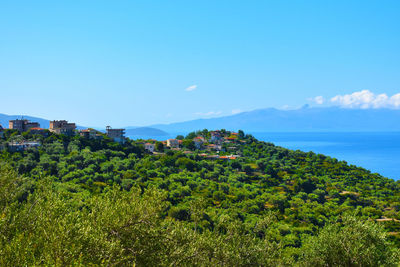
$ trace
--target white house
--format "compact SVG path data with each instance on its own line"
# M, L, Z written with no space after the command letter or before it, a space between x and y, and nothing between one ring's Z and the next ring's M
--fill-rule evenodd
M153 153L155 149L155 144L149 143L145 143L144 146L145 150L149 151L149 152Z

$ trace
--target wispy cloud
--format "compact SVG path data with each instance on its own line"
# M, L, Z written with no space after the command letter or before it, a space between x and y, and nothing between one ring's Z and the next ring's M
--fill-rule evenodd
M230 112L233 114L237 114L242 112L242 110L238 109L234 109Z
M323 96L317 96L315 97L307 99L312 102L316 102L315 103L320 105L323 104L324 104L325 100Z
M192 91L193 91L197 89L197 85L192 85L188 87L184 90L189 92Z
M223 113L220 111L211 111L207 112L196 112L195 115L200 116L213 116L220 115Z
M341 95L337 95L333 97L329 100L330 103L344 108L359 108L363 109L376 108L374 109L381 108L400 108L400 93L395 94L389 97L386 93L380 94L375 94L368 90L362 90L354 93ZM317 98L320 98L315 96L314 101L318 104L323 104L325 101L319 101L322 103L318 103Z

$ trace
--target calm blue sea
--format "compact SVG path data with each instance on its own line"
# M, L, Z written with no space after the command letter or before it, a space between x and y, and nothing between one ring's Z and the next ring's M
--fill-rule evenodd
M396 180L400 180L400 132L355 132L351 133L335 132L286 132L282 133L274 132L268 132L262 133L250 133L260 140L275 143L273 144L295 150L297 149L308 152L311 151L327 155L367 169L371 171ZM171 134L173 135L160 137L140 136L145 139L150 138L160 140L165 140L169 138L173 138L178 134ZM138 139L138 136L132 136L133 139Z
M310 151L327 155L338 159L347 161L348 163L363 167L371 171L396 180L400 179L400 132L356 132L352 133L332 132L322 132L318 133L312 132L302 133L251 133L259 140L271 142L277 145L291 149L298 149L306 152Z

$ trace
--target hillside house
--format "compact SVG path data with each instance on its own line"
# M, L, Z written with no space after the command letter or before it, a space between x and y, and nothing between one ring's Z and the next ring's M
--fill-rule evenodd
M47 130L39 127L32 127L34 128L30 128L30 132L33 134L38 134L44 136L46 136L48 132L46 131Z
M149 151L149 152L153 153L155 149L155 144L151 143L145 143L144 146L145 150Z
M80 136L88 139L97 139L97 136L98 132L96 130L92 129L83 129L85 130L80 130L78 131Z
M222 149L222 147L223 146L214 144L210 144L206 146L206 149L210 151L221 151Z
M106 135L110 138L114 140L114 141L122 144L125 143L125 139L124 135L125 133L125 129L113 129L109 126L107 126L106 129Z
M63 134L68 136L72 136L75 134L76 124L74 123L68 123L68 121L64 120L53 120L55 121L50 121L50 125L49 130L52 132L59 134Z
M168 139L166 145L171 148L179 148L179 141L176 139Z
M24 119L18 119L14 120L9 120L9 129L15 129L21 132L25 132L32 128L39 127L40 127L40 124L37 122L32 122L28 120Z
M40 146L41 145L40 142L32 141L24 141L22 142L12 142L8 143L8 147L10 152L14 152L23 151L32 148L36 148Z
M219 131L211 131L210 134L211 135L210 142L215 143L221 142L222 138L221 132Z
M194 144L196 148L197 149L201 149L202 146L204 142L204 138L202 137L195 137L193 140Z

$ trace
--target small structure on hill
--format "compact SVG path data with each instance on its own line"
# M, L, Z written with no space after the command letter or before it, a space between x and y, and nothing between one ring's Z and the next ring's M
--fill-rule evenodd
M218 130L216 131L211 131L210 134L211 135L210 142L215 143L221 142L222 138L222 135L220 131Z
M179 140L175 139L168 139L166 145L171 148L178 148L179 146Z
M74 123L68 123L68 121L64 120L53 120L55 121L50 121L50 125L49 129L50 131L58 134L62 134L70 136L72 136L75 134L76 124Z
M32 122L28 120L24 119L18 119L14 120L9 120L9 129L15 129L21 132L25 132L32 128L39 127L40 127L40 124L37 122Z
M8 143L8 147L10 152L14 152L23 151L32 148L37 148L41 145L40 142L32 141L25 141L21 142L12 142Z
M106 134L108 137L113 139L114 141L122 144L125 143L125 139L124 135L125 133L125 129L113 129L109 126L107 126L106 129Z
M196 148L196 149L200 150L204 142L204 138L200 136L196 137L193 140L194 144Z
M80 130L78 131L80 136L81 136L88 139L97 139L97 136L98 132L96 130L88 128L89 129Z
M151 143L145 143L144 146L145 150L149 151L149 152L153 153L155 149L155 144Z
M44 136L46 136L48 134L47 130L39 127L32 127L34 128L30 128L30 132L33 134L38 134Z

